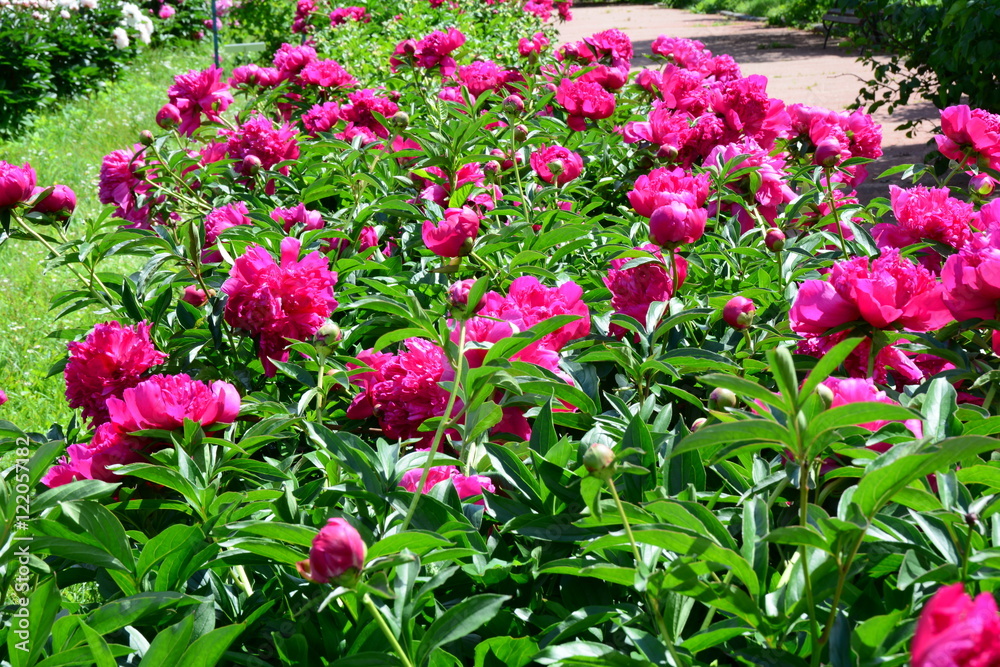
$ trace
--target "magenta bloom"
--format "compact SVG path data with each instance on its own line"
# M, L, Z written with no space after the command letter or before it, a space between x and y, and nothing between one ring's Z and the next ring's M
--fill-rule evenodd
M245 161L251 155L259 160L261 169L270 169L280 162L298 158L299 151L294 128L287 123L276 129L271 120L261 115L255 115L250 118L236 131L225 131L228 138L226 146L227 155L232 159L240 161L233 167L245 175L249 176ZM287 166L281 171L287 175Z
M19 203L27 201L32 195L36 182L36 173L28 163L20 167L0 160L0 208L11 208Z
M271 214L271 218L282 225L285 232L289 232L295 224L299 224L303 225L304 230L314 230L322 228L324 224L322 216L318 211L307 210L304 204L300 203L294 207L288 208L277 208Z
M306 65L299 74L299 81L303 86L314 85L322 88L343 89L355 87L357 83L356 79L335 61L331 60L316 60Z
M315 136L322 132L327 132L341 120L340 109L339 105L335 102L326 102L321 105L319 104L315 105L308 111L301 116L301 122L311 136Z
M228 228L241 225L252 225L254 221L249 217L247 205L243 202L238 201L216 208L206 215L205 226L206 246L214 245L221 233Z
M386 118L390 118L399 111L399 107L391 100L378 94L375 89L363 89L348 94L349 104L341 107L340 112L341 118L352 125L369 130L373 135L383 139L388 138L390 132L374 117L375 112Z
M188 303L197 308L199 308L207 302L208 297L205 291L193 285L189 285L185 288L181 298L184 302Z
M564 78L557 89L555 99L567 112L567 123L572 130L581 131L586 129L585 119L597 120L610 117L615 112L615 97L597 83L576 81Z
M966 164L981 161L994 170L1000 168L1000 115L990 113L981 109L971 109L966 105L957 105L941 110L942 135L935 136L939 151L948 158Z
M64 372L67 399L71 408L81 408L83 419L89 419L91 426L97 426L110 420L106 401L110 398L120 398L124 390L135 386L142 380L142 376L152 367L162 363L168 356L156 350L150 339L150 326L144 322L131 326L123 326L117 320L96 325L83 341L68 343L69 356Z
M579 154L557 145L547 146L542 143L530 156L530 163L533 169L543 181L552 184L563 185L579 177L583 169L583 159Z
M675 248L680 245L693 243L699 240L704 233L708 214L707 210L703 208L690 206L682 200L675 200L654 210L650 217L649 228L649 237L652 242L664 248Z
M331 518L314 539L309 554L309 559L296 564L297 568L302 576L316 583L324 584L344 576L356 576L364 566L367 548L365 543L356 529L346 520L338 518Z
M455 72L456 62L450 54L463 45L466 40L464 34L454 28L449 28L447 32L435 31L418 41L406 40L398 45L390 61L392 71L396 72L400 64L405 62L417 67L429 69L439 66L441 77L450 77Z
M139 453L145 445L143 440L124 435L114 423L104 423L98 427L90 443L72 444L67 447L65 456L49 469L40 482L51 488L67 484L73 481L85 479L94 479L110 482L120 481L122 479L107 467L142 462L146 459Z
M158 13L158 17L163 20L166 20L172 17L176 12L175 8L168 4L164 3L160 8Z
M543 33L537 32L530 38L521 38L518 43L518 52L522 57L526 57L532 54L541 54L550 43Z
M406 350L396 354L379 353L367 349L356 358L373 370L351 375L351 383L362 389L346 411L349 419L364 419L375 416L387 437L394 439L421 438L421 447L429 447L433 433L418 430L426 419L444 415L450 393L438 384L454 379L454 370L444 352L438 345L422 339L412 338L405 340ZM358 367L349 363L350 368Z
M228 424L234 421L238 415L240 404L240 395L232 384L222 381L204 382L192 379L186 374L172 375L155 375L124 391L121 398L109 398L107 404L112 423L125 433L149 429L172 430L183 428L185 419L194 421L203 426L214 424Z
M645 262L627 269L623 268L627 263L632 262L636 258L623 258L612 260L608 275L602 280L612 294L611 305L615 312L632 317L641 323L645 324L650 305L654 302L667 302L683 283L687 273L687 261L682 257L675 257L678 275L678 286L674 286L670 267L657 246L649 244L634 248L655 255L656 260ZM627 335L627 330L616 324L611 324L609 333L619 339Z
M898 403L889 397L884 391L878 390L872 378L840 378L830 377L823 381L824 385L831 389L834 398L830 405L830 409L857 402L877 402L887 404L898 405ZM918 419L904 421L904 425L917 437L922 437L922 422ZM890 421L875 421L859 425L872 431L877 431Z
M67 186L63 185L54 185L52 191L43 199L33 201L30 211L45 214L55 214L63 218L69 217L75 209L77 202L75 192ZM41 194L46 188L36 188L33 197Z
M964 250L949 257L945 263L941 273L941 277L945 293L945 302L955 319L961 321L974 318L996 319L1000 302L1000 249L991 247L974 250Z
M481 219L475 211L468 207L450 208L445 211L445 219L436 225L429 220L424 222L422 230L422 237L427 247L435 254L442 257L456 257L467 255L471 250L471 243L478 235Z
M275 86L282 81L282 75L276 68L270 67L264 67L254 64L250 64L233 68L231 77L228 82L229 86L234 88L239 86L256 87L261 87L266 88Z
M174 83L168 90L169 101L178 109L181 119L178 131L190 137L201 125L203 114L209 121L218 121L222 112L234 101L226 83L222 81L222 69L213 67L202 71L192 70L185 74L177 75Z
M974 207L970 204L952 197L948 188L929 188L921 185L906 190L890 185L890 197L897 224L883 223L873 226L872 234L880 248L903 248L909 245L926 241L935 241L958 249L966 246L971 236L970 224L975 218Z
M290 237L281 242L281 264L277 264L268 252L260 246L251 246L244 255L236 259L229 277L220 290L228 295L224 316L227 323L259 338L259 355L267 376L274 376L276 369L269 358L286 361L288 357L286 338L303 340L314 335L338 305L332 291L338 275L328 270L329 261L318 252L313 252L302 259L298 259L301 241Z
M692 208L703 207L708 197L710 178L707 173L693 175L679 167L655 169L647 175L640 176L636 179L633 190L628 193L628 198L634 209L639 215L649 218L656 209L679 199Z
M349 21L369 23L371 19L364 7L354 6L335 8L330 14L331 27L343 24Z
M584 42L589 45L598 59L603 58L613 60L620 60L631 61L633 54L633 45L627 34L617 29L611 29L596 33L589 37L584 38Z
M792 329L799 334L821 335L831 328L861 319L878 329L899 328L919 332L935 330L950 322L952 317L944 303L942 285L925 269L900 256L897 250L886 250L883 255L869 264L868 258L857 258L837 263L832 268L829 281L810 280L803 283L789 313Z
M305 45L295 46L285 43L276 51L272 61L282 80L294 79L308 64L317 60L317 53L311 46Z
M511 282L507 298L490 291L482 298L482 308L478 314L484 318L494 318L501 321L494 324L505 325L508 330L512 324L516 331L523 331L537 323L556 315L575 315L580 317L549 334L528 348L543 347L557 352L571 340L587 336L590 331L590 314L588 306L582 301L583 292L581 287L574 282L568 281L556 288L549 288L543 285L534 276L523 276Z
M1 390L0 391L0 406L4 405L8 400L8 397L5 391Z
M430 469L427 480L421 492L426 494L439 483L449 481L454 485L460 499L481 495L485 492L495 492L495 488L491 480L487 476L475 475L468 477L461 474L456 466L437 466ZM423 469L415 469L404 473L399 485L411 493L416 492L419 483L423 473ZM484 501L480 499L474 504L483 505Z
M459 67L457 71L457 80L466 87L471 95L476 98L488 91L498 92L507 81L508 72L492 61L474 61L473 63Z
M1000 633L1000 620L995 599L990 593L983 592L973 600L965 592L961 583L941 587L924 607L918 621L912 646L912 667L989 667L1000 663L1000 644L996 640Z
M756 306L753 301L745 297L739 296L735 296L727 302L723 309L723 320L732 327L736 329L746 329L752 320L753 314L756 310Z

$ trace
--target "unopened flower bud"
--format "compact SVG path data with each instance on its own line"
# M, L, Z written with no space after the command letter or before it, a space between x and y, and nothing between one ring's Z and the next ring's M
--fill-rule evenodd
M388 118L391 125L399 130L405 129L408 125L410 121L408 113L402 111L398 111Z
M525 107L524 102L520 96L513 94L511 94L504 99L502 103L504 110L508 112L508 113L517 114L523 113Z
M448 296L448 301L452 307L463 311L467 308L469 296L472 288L476 281L473 279L465 279L454 283L449 287ZM477 305L481 307L482 303Z
M329 343L336 342L342 339L342 333L340 327L331 320L327 318L324 323L317 331L317 337L324 339Z
M262 167L261 159L255 155L246 155L241 162L240 172L248 176L253 176L257 174Z
M598 442L594 442L586 451L583 457L583 462L585 467L593 476L607 480L614 474L615 464L615 455L612 449L605 444Z
M140 144L144 146L151 146L155 139L152 133L148 130L144 130L140 132L139 139Z
M199 308L207 302L208 297L205 291L193 285L190 285L185 288L182 296L182 300L197 308Z
M726 408L735 408L737 403L736 395L730 390L723 388L716 388L711 393L709 399L709 407L714 410L722 410Z
M752 300L741 296L735 296L727 302L723 309L723 318L726 323L736 329L745 329L752 323L754 314L756 307Z
M704 426L707 422L706 418L702 417L695 420L691 425L691 431L694 432L698 430Z
M397 90L392 90L387 92L387 96L391 101L396 102L402 97L402 93Z
M971 191L976 194L986 197L993 193L996 185L996 181L986 173L979 173L972 177L969 186Z
M180 124L181 120L179 109L173 104L167 103L158 111L155 118L158 126L164 129L168 130L172 129Z
M841 147L839 141L834 138L830 137L818 143L815 153L815 163L827 168L835 167L841 160Z
M472 251L475 243L475 239L471 237L466 237L463 241L458 255L462 257L470 255Z
M527 139L528 133L528 129L524 124L519 124L514 127L514 137L515 141L519 143L523 142Z
M356 579L363 567L367 550L365 543L356 529L344 519L331 518L313 541L308 560L298 562L296 566L302 576L316 583L324 584L332 581L347 583Z
M831 388L824 384L819 384L816 388L816 393L823 405L828 409L833 403L835 396Z
M490 160L484 164L484 171L491 173L499 173L501 169L501 166L499 162L495 160Z
M779 228L770 228L765 234L765 245L770 252L777 253L783 250L787 236Z
M545 166L551 173L553 177L557 177L564 172L564 164L562 160L555 160L549 163Z

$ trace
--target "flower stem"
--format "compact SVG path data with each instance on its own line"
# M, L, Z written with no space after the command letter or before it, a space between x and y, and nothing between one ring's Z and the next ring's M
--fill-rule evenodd
M382 615L369 596L366 592L362 597L363 603L375 619L381 630L388 640L392 648L403 663L404 667L415 667L401 646Z
M462 373L466 335L466 320L461 320L459 326L459 339L457 349L456 373L445 409L431 443L427 458L424 464L422 475L415 490L407 513L400 528L400 532L406 531L416 511L418 503L428 479L434 455L437 451L445 430L452 420L451 415L456 401Z

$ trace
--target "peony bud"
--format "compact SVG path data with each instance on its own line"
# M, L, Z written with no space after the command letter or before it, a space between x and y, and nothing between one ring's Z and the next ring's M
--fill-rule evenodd
M831 388L825 384L820 383L816 388L816 393L820 400L827 409L831 406L835 398L835 394Z
M615 468L615 455L612 449L605 444L600 442L594 442L586 451L583 457L583 462L586 469L594 476L605 480L609 479L614 474Z
M501 166L499 162L495 160L491 160L486 162L483 167L484 171L493 174L498 174L501 170Z
M297 563L296 567L303 577L316 583L324 584L334 580L340 580L344 583L350 583L357 577L364 565L367 548L358 531L344 519L331 518L314 539L309 554L309 559Z
M503 99L502 105L505 111L512 114L522 114L525 108L524 102L520 96L512 94Z
M239 172L248 176L253 176L257 174L262 167L261 159L255 155L248 155L243 158Z
M6 393L2 390L0 390L0 407L8 401L8 397Z
M564 172L564 166L562 160L554 160L556 161L549 162L546 167L556 179L560 175Z
M35 201L32 206L31 212L47 214L53 214L62 219L68 218L74 211L77 203L75 194L73 190L67 186L63 185L54 185L50 194L43 199ZM41 188L35 188L34 197L45 191Z
M736 395L730 390L723 388L716 388L711 393L709 399L709 407L714 410L723 410L726 408L735 408L737 403Z
M409 115L403 111L398 111L387 119L391 125L399 130L405 129L408 125L410 121Z
M707 422L706 418L702 417L695 420L691 425L691 432L695 432L704 426Z
M731 326L736 329L745 329L752 323L753 317L756 307L752 300L741 296L736 296L729 300L723 309L723 319Z
M815 163L824 167L829 168L835 167L841 160L841 147L839 141L833 137L829 137L818 144L815 153Z
M316 335L317 339L324 341L327 345L331 345L341 340L342 338L342 332L339 326L327 317L322 326L317 330Z
M202 290L193 285L190 285L185 288L182 296L182 300L197 308L199 308L207 302L208 297L204 290Z
M774 253L778 253L784 249L786 239L786 235L778 228L772 228L767 230L764 241L768 250Z
M169 130L178 126L181 122L181 118L179 110L174 104L167 103L158 111L155 118L158 126L164 129Z
M450 305L454 308L464 311L468 305L468 301L471 290L476 281L473 279L465 279L454 283L449 287L448 298ZM481 303L477 305L476 311L484 305Z
M33 194L36 183L36 175L32 167L26 163L22 167L0 160L0 209L13 207L21 202L27 201Z
M523 142L527 139L528 133L528 129L524 124L519 124L514 127L514 140L519 143Z
M144 130L140 132L139 139L139 143L144 146L151 146L155 139L153 134L148 130Z
M986 173L979 173L972 177L969 184L970 190L974 193L981 196L986 197L992 194L996 185L996 181Z

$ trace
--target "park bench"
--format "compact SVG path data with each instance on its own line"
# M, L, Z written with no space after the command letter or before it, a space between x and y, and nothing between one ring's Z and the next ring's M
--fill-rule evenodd
M824 14L821 20L825 33L824 44L823 48L825 49L830 36L835 25L842 24L859 26L863 26L863 20L857 16L853 8L846 8L840 9L836 8L832 8Z

